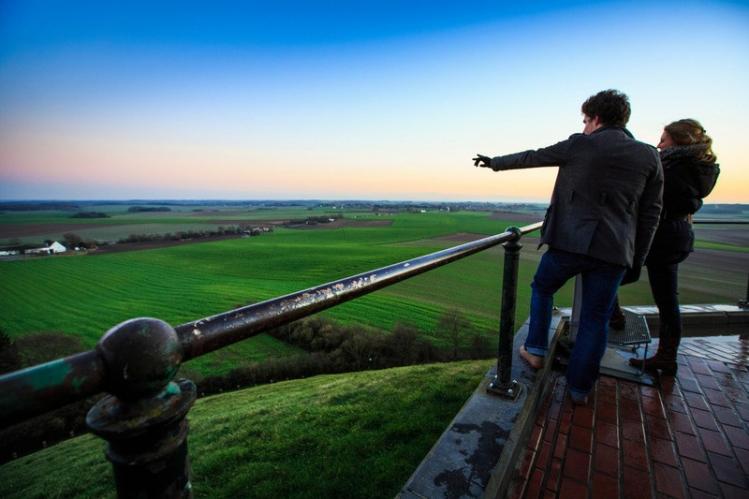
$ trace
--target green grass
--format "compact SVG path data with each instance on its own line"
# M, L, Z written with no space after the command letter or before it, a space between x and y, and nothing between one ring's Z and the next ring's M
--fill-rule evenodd
M189 414L190 426L189 444L193 473L193 489L196 497L318 498L323 497L376 498L394 496L474 389L490 364L487 360L400 368L340 375L329 375L263 386L199 400ZM112 471L103 455L104 442L91 436L82 436L0 466L0 497L29 499L39 497L110 497L114 495Z

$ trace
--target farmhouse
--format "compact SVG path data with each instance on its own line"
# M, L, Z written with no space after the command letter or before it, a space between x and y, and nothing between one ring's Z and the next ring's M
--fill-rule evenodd
M48 255L62 253L67 251L67 248L63 245L56 241L45 247L29 249L26 252L26 254L44 254Z
M242 236L258 236L262 233L272 232L272 228L267 226L257 226L250 228L245 228L242 232Z

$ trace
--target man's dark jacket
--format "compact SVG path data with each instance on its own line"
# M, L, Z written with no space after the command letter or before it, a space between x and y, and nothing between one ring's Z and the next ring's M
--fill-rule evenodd
M549 147L492 158L490 166L494 171L544 166L560 166L549 208L543 224L541 243L560 250L586 255L615 264L630 267L642 266L659 220L662 202L663 172L658 152L654 147L635 140L626 129L617 127L602 127L589 135L573 134L570 138Z

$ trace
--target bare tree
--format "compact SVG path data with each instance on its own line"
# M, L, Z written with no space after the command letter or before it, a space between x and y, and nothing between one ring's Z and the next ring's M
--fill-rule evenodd
M2 330L0 330L0 374L14 371L21 368L21 359L15 342Z
M471 325L469 321L461 311L457 309L448 309L440 318L437 325L437 333L448 340L452 350L452 359L458 359L460 347L463 339L470 329Z
M83 239L78 235L74 233L64 233L63 237L66 247L70 248L79 247L83 245Z

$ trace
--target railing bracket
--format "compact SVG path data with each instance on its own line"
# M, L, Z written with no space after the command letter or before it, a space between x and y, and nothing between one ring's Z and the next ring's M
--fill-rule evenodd
M496 375L493 380L487 385L487 392L513 401L517 399L523 388L523 386L518 381L514 379L506 383L501 383Z

